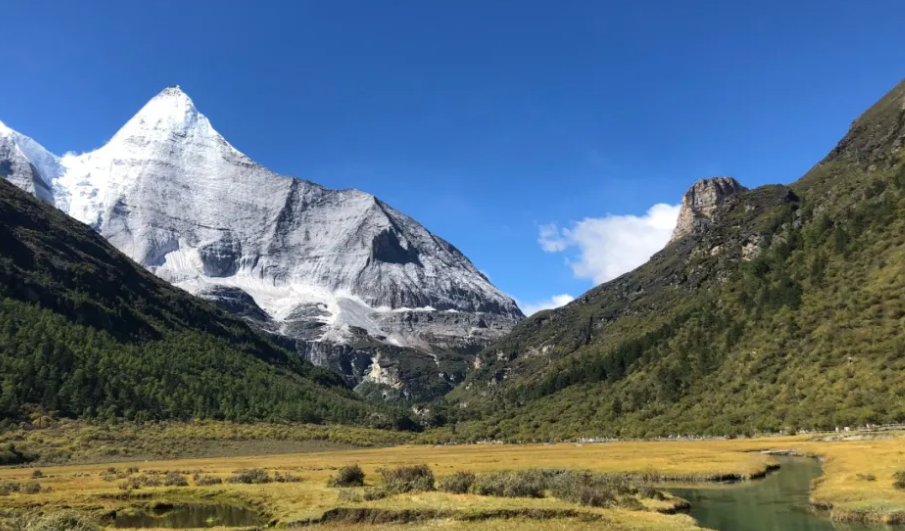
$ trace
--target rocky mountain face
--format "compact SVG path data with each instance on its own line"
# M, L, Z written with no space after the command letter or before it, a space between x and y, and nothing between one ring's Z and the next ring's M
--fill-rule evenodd
M478 354L478 368L449 397L450 439L550 440L577 437L641 437L697 434L728 435L893 422L905 420L905 334L902 329L905 300L905 190L905 86L903 82L862 115L827 157L791 186L771 185L748 190L728 177L697 181L684 197L680 223L670 244L638 269L592 289L564 307L535 314Z
M458 361L463 353L474 353L490 340L505 334L523 316L513 300L496 289L457 248L368 193L357 190L331 190L304 180L277 175L249 159L227 142L179 87L169 87L152 99L99 150L77 156L54 157L26 136L10 131L0 137L0 171L7 179L95 229L121 251L163 279L260 325L311 360L341 372L354 384L366 384L368 390L395 399L418 400L448 390L463 377L466 365Z
M338 374L300 359L296 353L280 348L249 324L161 280L124 255L92 229L0 179L0 378L4 381L0 414L7 422L33 420L36 414L69 418L151 420L215 419L323 422L392 427L413 426L405 414L383 405L368 403L352 393Z
M717 217L720 211L719 207L726 201L747 189L731 177L715 177L715 178L699 180L686 192L682 199L682 204L677 224L672 236L671 241L680 239L688 235L699 234L718 221Z

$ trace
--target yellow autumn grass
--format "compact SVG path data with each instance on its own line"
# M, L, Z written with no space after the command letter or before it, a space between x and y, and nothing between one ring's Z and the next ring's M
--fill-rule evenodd
M237 503L259 510L278 524L290 524L319 519L325 512L338 507L398 511L441 511L440 519L405 526L412 529L486 530L539 528L600 529L682 529L695 527L687 516L658 514L672 503L645 500L646 512L588 508L554 499L500 498L432 492L400 495L380 500L354 502L339 500L339 489L328 488L325 484L339 466L356 463L366 471L368 484L376 485L378 468L426 463L439 478L456 471L484 472L508 469L577 469L611 473L656 471L669 477L691 480L719 476L751 477L763 472L775 460L759 450L786 450L824 458L824 477L817 481L811 499L829 508L835 518L894 522L905 513L905 492L892 488L892 473L905 469L905 439L821 442L803 436L719 441L619 442L598 444L415 446L277 455L229 457L95 465L44 467L41 483L53 491L34 495L16 494L0 499L0 508L15 510L36 505L47 509L63 506L86 509L96 514L152 503ZM121 470L134 465L142 472L175 470L225 478L237 469L256 468L302 476L302 483L234 484L178 488L168 487L140 488L129 497L118 487L122 480L107 482L101 476L111 465ZM34 469L0 469L0 480L29 481ZM517 518L519 511L571 511L553 519L535 520ZM482 515L491 515L507 510L516 518L481 520ZM361 525L330 524L335 529L361 529ZM861 480L857 474L876 476L876 481Z

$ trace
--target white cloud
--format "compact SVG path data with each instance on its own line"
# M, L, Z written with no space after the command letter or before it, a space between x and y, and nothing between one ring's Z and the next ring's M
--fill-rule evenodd
M518 301L519 306L525 315L529 316L541 310L556 308L564 305L574 300L574 297L568 294L561 294L559 295L554 295L546 300L534 303L523 303Z
M563 252L570 248L577 248L577 259L566 259L576 278L590 279L599 284L608 281L641 265L666 245L676 225L680 209L680 205L656 204L649 209L645 215L608 215L602 218L587 218L575 223L569 228L560 228L555 225L540 226L538 242L545 252Z
M568 241L563 238L558 227L554 224L542 225L539 230L539 237L538 241L545 252L560 252L565 250L568 245Z

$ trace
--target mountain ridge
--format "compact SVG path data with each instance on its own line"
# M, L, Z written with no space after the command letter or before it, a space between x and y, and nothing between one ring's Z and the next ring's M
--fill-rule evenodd
M905 334L902 330L905 303L899 294L905 285L905 185L903 81L858 118L830 154L790 186L770 185L731 193L726 201L715 201L708 222L674 240L638 269L594 288L562 308L536 313L478 354L480 368L448 396L451 430L434 433L430 440L558 440L585 437L651 437L689 434L728 435L819 429L905 420ZM699 185L712 190L718 188L712 180L692 185L682 204L693 204Z

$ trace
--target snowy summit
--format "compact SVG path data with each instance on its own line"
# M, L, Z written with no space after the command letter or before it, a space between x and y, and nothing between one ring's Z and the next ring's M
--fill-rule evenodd
M123 252L165 280L264 324L267 329L302 340L347 344L362 340L434 352L438 344L446 347L485 341L508 331L522 315L515 302L492 285L459 250L365 191L331 190L304 180L278 175L252 161L224 139L177 85L158 93L99 150L59 159L28 137L0 126L0 160L9 162L6 178L98 231Z

